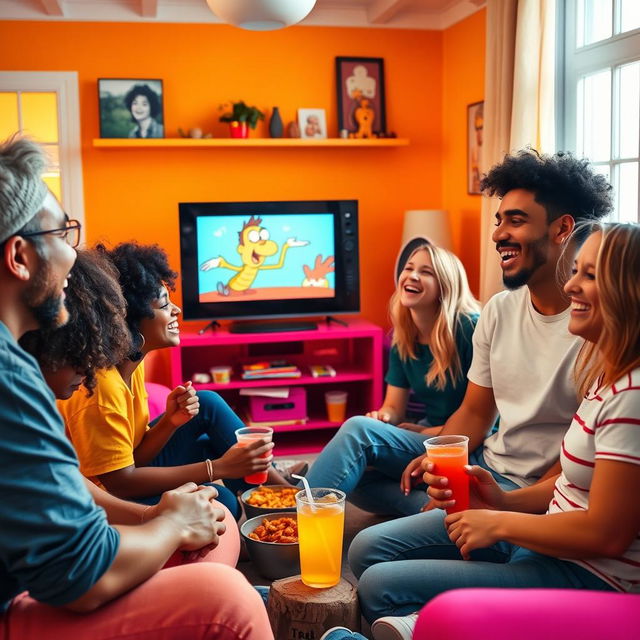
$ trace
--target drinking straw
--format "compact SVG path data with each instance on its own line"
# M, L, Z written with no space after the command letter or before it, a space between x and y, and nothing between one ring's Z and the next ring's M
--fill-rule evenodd
M318 508L312 494L308 481L306 477L291 473L291 477L302 481L308 501L309 501L310 507L313 513L317 513ZM325 533L322 527L317 527L324 547L327 560L330 565L330 570L335 573L336 570L333 555L331 552Z

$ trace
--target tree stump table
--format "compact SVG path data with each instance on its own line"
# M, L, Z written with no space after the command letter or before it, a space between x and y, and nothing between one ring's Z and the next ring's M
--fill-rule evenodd
M306 586L298 575L274 581L270 590L267 607L270 622L276 640L318 640L326 630L334 626L343 626L355 631L360 631L360 613L356 588L349 582L343 579L333 588L319 589Z

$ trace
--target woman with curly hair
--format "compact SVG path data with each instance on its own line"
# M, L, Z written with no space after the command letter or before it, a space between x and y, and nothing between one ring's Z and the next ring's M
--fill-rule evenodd
M249 486L241 479L245 476L269 468L273 457L270 452L274 445L260 440L242 448L236 446L235 430L244 425L222 398L214 392L204 391L196 394L190 382L180 385L169 394L165 412L151 426L144 382L144 356L152 351L178 345L180 340L178 317L180 310L168 297L177 275L169 266L165 252L156 245L145 246L134 243L122 243L110 251L102 246L97 247L116 267L127 306L126 320L131 346L130 352L111 369L102 369L96 373L96 388L91 398L78 394L58 404L79 459L83 475L116 496L153 504L157 502L161 493L189 482L203 484L224 478L226 486L216 486L220 500L236 518L241 514L235 493ZM274 470L270 470L272 482L285 482Z
M161 115L161 104L158 95L146 84L138 84L128 91L124 99L125 104L130 113L135 125L129 133L129 138L160 138L164 137L163 125L156 119Z

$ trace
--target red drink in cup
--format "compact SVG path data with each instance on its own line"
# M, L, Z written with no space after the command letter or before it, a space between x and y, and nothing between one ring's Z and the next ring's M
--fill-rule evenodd
M258 440L267 443L272 441L273 429L266 427L244 427L235 431L239 447L244 447ZM245 482L252 484L264 484L267 480L268 470L254 473L244 477ZM272 451L268 451L260 457L265 458L272 454Z
M434 464L434 474L448 478L448 487L452 492L452 498L456 501L454 506L447 509L447 513L455 513L469 508L469 478L463 467L468 464L468 436L439 436L426 440L424 444L429 461Z

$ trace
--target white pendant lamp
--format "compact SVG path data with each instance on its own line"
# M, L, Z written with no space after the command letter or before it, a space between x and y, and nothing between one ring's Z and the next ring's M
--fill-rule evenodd
M315 5L316 0L207 0L207 4L213 13L224 22L231 24L244 29L256 31L265 31L279 29L298 23L308 15Z

